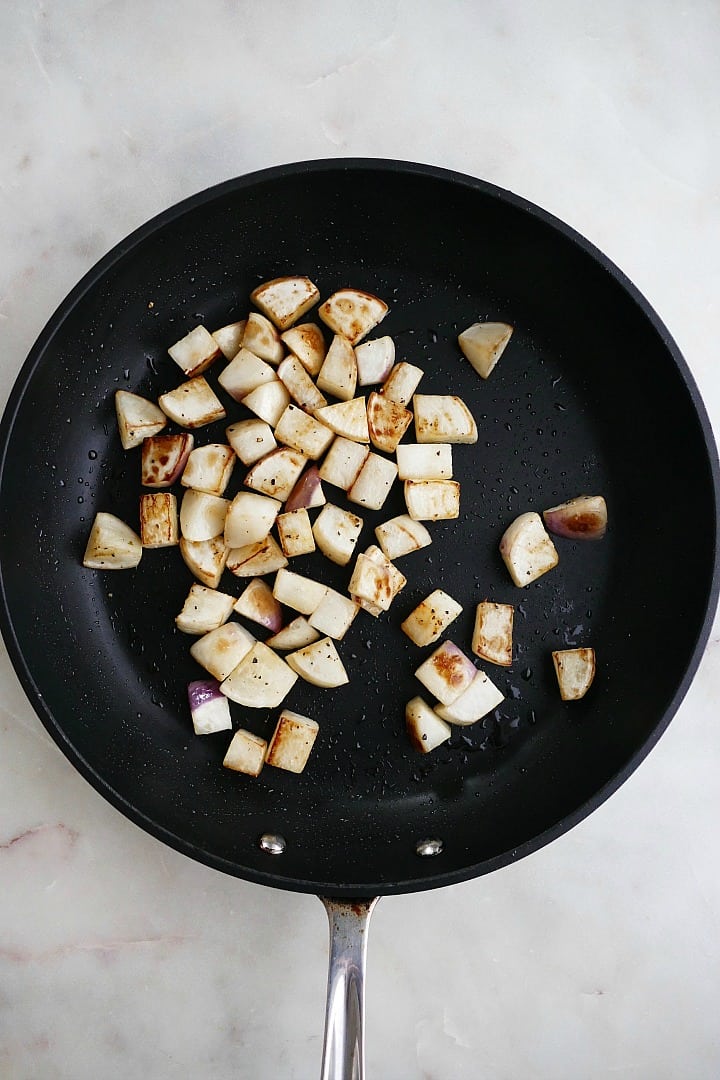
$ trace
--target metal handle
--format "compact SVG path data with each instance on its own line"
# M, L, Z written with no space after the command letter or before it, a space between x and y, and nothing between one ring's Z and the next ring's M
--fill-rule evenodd
M321 897L329 919L330 949L324 1044L321 1080L364 1080L364 988L367 942L367 929L370 917L378 899L345 901Z

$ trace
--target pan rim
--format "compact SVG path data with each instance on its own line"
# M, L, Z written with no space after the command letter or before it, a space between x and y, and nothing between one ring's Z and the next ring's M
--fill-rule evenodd
M0 487L14 425L30 380L67 317L111 268L155 234L189 212L243 189L304 173L336 171L359 172L366 170L401 173L444 181L469 188L514 207L564 236L610 275L635 304L663 342L687 390L702 432L712 484L715 523L720 499L720 465L712 427L692 372L665 324L639 289L603 252L572 227L528 199L481 179L435 165L385 158L357 157L312 159L269 167L226 180L193 194L158 213L118 242L85 273L48 319L18 372L0 421ZM295 892L362 897L408 893L460 883L512 864L555 840L581 822L617 791L652 750L682 703L695 676L708 641L720 593L720 550L716 527L713 539L713 575L702 621L682 678L667 706L640 747L616 773L588 799L549 828L517 847L492 858L451 871L437 871L403 881L356 884L313 881L243 866L208 852L148 817L110 786L74 747L47 706L16 637L13 618L7 598L4 568L0 562L0 627L14 671L41 722L73 767L116 809L145 832L183 854L214 869L251 882Z

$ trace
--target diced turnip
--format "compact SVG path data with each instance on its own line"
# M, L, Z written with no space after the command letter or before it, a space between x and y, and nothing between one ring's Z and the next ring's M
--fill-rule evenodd
M312 465L303 473L285 504L285 511L287 512L302 508L310 509L315 507L324 505L326 501L319 472L317 466Z
M276 381L278 377L275 368L246 348L242 347L238 353L220 373L218 377L218 382L223 388L235 401L239 402L258 387Z
M232 612L236 597L194 583L190 588L182 609L175 620L176 627L184 634L202 635L226 623Z
M326 503L311 529L318 547L331 561L339 565L345 565L350 561L363 526L363 520L356 515L332 504Z
M273 590L274 595L279 602L305 615L311 615L320 604L327 590L326 586L314 580L285 569L280 569L277 574Z
M404 484L404 496L409 516L414 520L423 521L451 520L459 517L460 499L460 486L458 482L451 480L421 481L406 480Z
M347 673L338 654L334 643L330 637L324 637L308 646L287 655L287 662L305 681L322 688L332 688L349 683Z
M168 353L188 377L196 376L207 369L220 354L220 348L217 342L203 325L199 325L168 349Z
M158 435L145 438L142 443L141 460L141 482L143 486L153 488L163 488L171 486L180 479L194 445L194 437L190 432L171 435Z
M229 550L227 557L227 569L236 576L242 578L263 576L284 568L288 565L288 561L272 535L268 534L263 540Z
M225 417L226 411L205 378L201 375L193 378L171 391L160 396L158 403L167 416L181 426L189 428L198 428Z
M303 454L286 446L282 446L272 451L253 465L245 477L244 483L247 487L283 502L292 492L305 466L307 459Z
M205 541L191 541L181 536L179 543L180 553L185 563L194 575L200 582L210 588L218 588L225 566L229 549L225 546L223 534Z
M223 444L211 443L197 448L191 451L181 478L181 485L218 496L223 495L231 476L236 459L235 454L231 447Z
M477 605L472 644L472 651L480 658L505 667L511 666L514 610L512 605L483 601Z
M352 487L347 492L348 499L365 507L372 510L380 509L386 500L397 474L397 464L370 451Z
M405 713L407 731L414 748L423 753L429 753L450 738L452 730L425 701L422 697L418 696L407 703Z
M164 548L177 545L179 540L177 504L176 496L172 493L163 491L149 494L145 494L140 497L139 514L141 542L144 548Z
M358 374L358 384L364 386L382 383L386 380L394 364L395 352L395 347L393 339L387 335L358 345L355 351Z
M279 365L277 371L278 376L284 384L293 400L304 409L311 413L327 405L327 400L315 385L306 369L297 357L291 354L283 359Z
M116 390L115 395L115 405L118 428L122 447L127 450L141 444L145 438L155 435L167 425L167 416L156 404L140 396L124 390Z
M265 383L253 390L242 399L242 404L257 416L268 423L271 427L275 427L290 402L290 396L285 386L278 378L273 381Z
M441 704L448 705L455 701L470 685L478 672L472 661L451 641L445 640L420 666L415 673L416 677Z
M313 460L318 459L325 451L334 439L334 433L320 420L314 418L293 404L288 404L279 418L275 430L275 436L277 441L295 449Z
M377 565L387 570L389 574L392 593L393 598L404 588L407 582L406 578L385 555L377 545L372 545L367 548L363 554Z
M241 491L234 497L228 509L225 524L225 542L231 548L238 548L264 540L270 531L282 506L281 502L273 498L252 492Z
M88 539L83 559L83 566L93 569L106 569L117 570L134 568L139 564L143 551L141 539L128 525L114 515L106 512L98 512L95 517Z
M245 319L226 325L212 332L212 335L225 358L231 360L237 355L241 348L246 323Z
M485 322L472 324L458 336L458 343L462 352L475 370L482 378L487 379L498 361L509 341L513 331L513 327L505 323L499 322Z
M284 356L284 349L278 333L272 322L263 315L252 311L248 317L243 337L243 347L248 349L262 359L276 366Z
M299 508L295 510L280 514L277 519L277 528L281 546L285 555L290 558L312 553L316 546L312 527L307 509Z
M220 692L218 680L209 680L205 679L192 681L188 685L188 700L195 734L199 735L212 734L226 730L231 730L232 724L228 699Z
M553 651L552 656L562 701L580 700L588 691L594 679L596 668L596 659L594 649L590 648L576 648L572 649Z
M253 578L235 602L234 609L237 613L269 629L272 633L276 633L281 629L283 619L280 605L273 595L272 590L268 584L260 578Z
M453 621L459 616L463 609L461 605L441 589L436 589L419 604L401 624L401 628L408 637L418 646L424 647L437 641L442 634Z
M410 402L424 374L423 370L416 366L406 362L400 362L392 368L382 388L381 392L384 396L400 405L405 406Z
M407 515L400 515L376 527L375 534L379 544L384 554L388 559L392 560L430 545L432 541L432 537L427 529L421 522L415 521Z
M382 394L373 392L369 396L367 410L367 416L370 439L375 447L387 453L394 453L412 420L412 413L402 405L398 404Z
M369 432L365 397L358 397L319 409L316 416L331 429L337 435L356 442L365 443L369 442Z
M287 276L273 279L260 285L252 291L250 299L281 331L285 331L312 307L320 298L319 291L309 278L302 276Z
M203 541L210 540L223 533L229 504L227 499L191 489L184 492L180 510L180 529L183 537L190 541Z
M595 540L604 537L607 525L607 508L603 496L590 496L582 495L544 511L542 515L547 529L556 535L575 540Z
M319 726L316 721L285 708L281 713L266 753L266 764L297 774L303 773L319 731Z
M323 322L338 335L343 335L354 347L386 316L388 310L387 304L374 295L355 289L347 288L335 292L321 306L318 313Z
M321 329L315 323L305 323L297 325L286 331L281 335L281 339L290 351L299 359L310 375L315 376L320 372L326 352L325 340Z
M348 587L351 597L366 601L384 611L388 610L394 598L392 575L387 566L379 565L365 554L360 554L357 558L353 572Z
M536 512L527 512L515 519L505 532L500 543L500 553L514 583L520 587L526 586L556 566L559 560L557 552L551 539L544 527L542 520Z
M423 395L415 394L412 400L415 420L416 442L421 443L475 443L477 439L477 428L474 418L466 405L459 397L452 395Z
M252 634L238 622L228 622L197 639L190 648L190 653L193 659L217 679L222 681L250 651L256 640Z
M275 649L286 650L294 650L302 648L318 640L320 635L301 614L289 623L276 634L266 640L266 644Z
M233 771L254 777L259 775L264 765L268 742L259 736L245 729L240 728L235 732L223 760L223 766Z
M314 612L309 616L309 624L321 633L336 640L340 640L344 637L357 614L359 610L359 606L346 596L329 588L322 600Z
M435 709L441 718L452 724L463 726L471 725L498 707L505 697L484 672L478 670L469 686L456 698L451 703L438 705Z
M221 689L230 699L246 707L259 708L273 708L281 704L297 680L297 673L270 648L262 642L256 641L250 651L222 682Z
M357 365L354 351L351 344L343 337L336 334L332 341L317 377L317 385L319 389L326 393L345 401L352 399L355 393L357 378Z
M396 452L396 459L398 467L398 476L400 480L436 480L449 479L453 476L452 449L450 444L408 444L398 445Z
M226 436L237 456L245 465L251 465L270 452L278 447L270 426L264 421L258 418L236 422L226 428Z
M359 474L369 455L369 449L364 445L338 436L331 445L326 456L319 469L319 476L323 480L346 491L350 489L358 478Z

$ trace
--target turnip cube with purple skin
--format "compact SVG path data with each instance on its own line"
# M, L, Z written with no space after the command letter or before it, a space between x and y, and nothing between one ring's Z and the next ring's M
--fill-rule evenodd
M456 698L451 703L438 705L435 710L441 718L452 724L463 726L467 726L476 722L499 706L505 698L502 692L498 689L484 672L478 670L469 686Z
M304 770L319 730L319 725L312 719L285 708L281 714L267 750L266 764L298 774Z
M247 586L234 605L234 610L239 614L277 633L282 628L282 613L280 605L273 595L272 590L268 584L260 578L254 578Z
M254 777L258 776L263 767L267 750L267 741L245 729L239 729L233 737L226 753L223 764L228 769Z
M452 641L444 641L415 672L416 677L441 704L450 706L469 687L477 674L477 670L472 661Z
M547 529L558 536L575 540L597 540L604 536L607 525L607 509L604 497L582 495L543 511L542 515Z
M308 509L323 505L326 501L319 472L317 466L312 465L302 474L285 503L285 512L290 512L300 508Z
M188 684L188 698L194 730L196 735L204 735L232 729L232 725L228 698L220 692L218 680L212 680L196 680Z
M153 488L164 488L172 486L181 476L194 446L194 437L190 432L171 435L158 435L145 438L142 443L141 462L141 482L143 486Z

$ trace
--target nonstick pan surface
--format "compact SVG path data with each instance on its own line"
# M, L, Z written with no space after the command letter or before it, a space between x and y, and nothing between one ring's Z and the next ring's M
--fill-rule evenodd
M87 274L50 320L20 373L2 422L0 490L2 627L12 660L34 708L64 753L105 798L148 832L201 862L243 878L288 889L358 897L423 889L468 879L519 858L559 835L600 804L637 766L670 721L697 668L717 599L717 459L707 417L688 369L660 319L616 267L570 228L523 200L486 183L432 167L373 160L303 162L232 180L180 203L131 235ZM245 315L251 289L262 280L289 273L309 274L324 296L347 284L379 294L392 308L377 332L394 337L398 356L424 368L423 393L458 393L477 417L479 442L455 448L454 463L463 494L460 520L430 525L434 544L399 563L409 582L387 617L359 616L340 647L351 684L333 692L298 683L285 704L318 719L322 731L305 772L300 777L267 767L255 781L221 768L228 735L193 736L185 684L203 673L188 656L189 639L173 626L193 578L174 549L146 552L136 572L99 573L82 568L82 553L95 511L108 510L136 524L140 451L121 451L112 396L121 387L153 398L182 379L166 348L200 321L211 329ZM424 656L398 629L407 612L435 587L442 587L465 606L447 635L468 651L476 602L486 598L517 605L513 668L488 670L507 697L498 711L425 757L411 748L404 731L404 703L421 690L412 673ZM519 512L540 510L582 492L606 495L610 524L605 540L592 544L558 540L559 567L522 591L513 586L497 552L501 533ZM481 317L509 321L516 327L510 345L490 380L482 381L458 352L457 332ZM586 699L561 703L549 653L575 644L595 647L599 673ZM294 568L344 590L350 572L310 555ZM233 708L234 722L267 737L277 712ZM367 513L361 547L373 542L373 525L405 510L399 484L381 513ZM263 833L280 833L288 843L283 856L268 855L257 843ZM427 838L442 839L443 851L432 859L417 856L417 843ZM198 432L198 441L225 441L223 422ZM244 584L227 573L220 588L239 594ZM339 489L326 488L328 500L347 506ZM230 420L245 415L224 395ZM240 466L228 494L240 487Z

